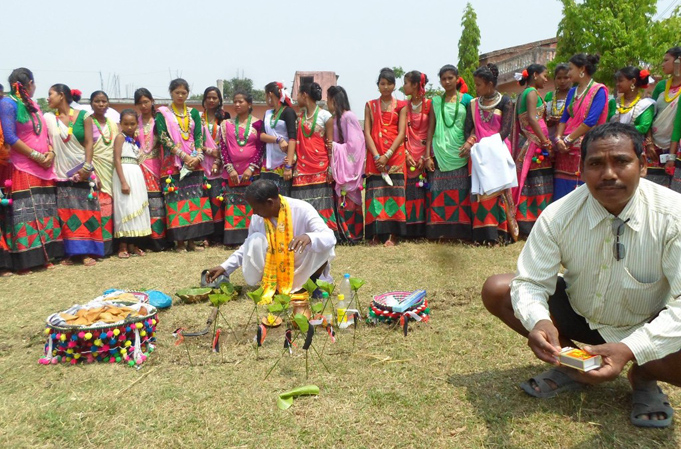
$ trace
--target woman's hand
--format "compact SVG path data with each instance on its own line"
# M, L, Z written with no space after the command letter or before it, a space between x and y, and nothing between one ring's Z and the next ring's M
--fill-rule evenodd
M559 139L556 143L556 147L557 151L563 153L567 153L569 150L566 145L563 139Z
M54 159L54 153L52 152L48 152L46 153L43 161L39 163L40 166L46 169L51 167Z
M291 180L293 176L293 170L289 168L286 168L284 169L283 178L286 182L287 181Z
M279 142L279 146L282 152L287 152L289 144L288 143L285 139L281 139Z
M416 161L413 159L412 155L408 152L406 152L406 163L408 168L412 167L416 167L417 165Z
M430 172L434 172L435 168L434 161L432 157L425 161L425 168Z
M467 140L460 148L459 153L459 157L463 158L467 158L470 157L470 154L472 146Z
M675 171L675 161L671 160L668 160L665 164L665 171L668 175L673 176Z
M655 145L652 143L650 143L645 146L645 150L647 158L651 161L655 162L659 162L659 157L658 157Z
M91 174L92 173L84 168L81 168L77 173L77 174L81 181L86 181L90 179Z
M122 183L121 186L121 192L126 195L129 195L131 190L130 189L129 185L126 183Z
M388 162L388 158L384 155L381 155L375 164L377 169L382 172L383 171L384 171Z
M231 170L233 171L229 172L230 181L231 181L233 185L238 185L240 182L238 174L236 171L237 170Z
M241 178L243 180L250 180L253 174L253 172L249 167L243 174Z
M333 149L333 142L334 141L326 139L326 146L327 150L332 151Z

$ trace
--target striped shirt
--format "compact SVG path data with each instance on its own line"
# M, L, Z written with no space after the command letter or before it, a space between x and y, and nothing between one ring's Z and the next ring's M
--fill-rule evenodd
M591 328L598 331L606 342L622 342L630 348L639 364L662 358L681 349L681 206L681 195L641 178L637 191L618 217L622 220L628 220L619 241L625 245L625 257L617 262L612 251L615 240L612 229L613 216L590 194L585 184L564 198L550 205L538 219L519 257L517 274L511 284L511 295L515 314L527 330L531 330L539 320L550 319L547 300L555 292L558 273L562 265L570 303L575 312L584 317Z

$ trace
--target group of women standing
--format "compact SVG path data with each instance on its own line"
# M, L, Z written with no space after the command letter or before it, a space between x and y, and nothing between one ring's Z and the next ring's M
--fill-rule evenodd
M342 243L366 240L392 247L401 237L472 241L479 243L507 243L529 233L538 216L551 203L580 186L580 142L589 129L608 120L633 124L645 138L649 180L681 192L681 163L677 159L681 128L681 48L675 46L664 55L662 69L667 78L657 83L650 99L643 94L651 79L649 71L625 66L614 75L619 96L608 101L608 89L593 79L600 58L579 53L553 70L555 90L541 96L548 79L546 67L534 63L516 77L526 88L515 101L496 90L498 71L492 63L473 73L477 96L473 99L454 65L444 65L438 75L444 93L426 99L427 75L414 70L403 77L407 102L395 99L396 78L392 69L381 69L377 82L380 97L365 104L363 128L352 111L346 90L336 85L326 91L328 111L319 106L323 92L316 82L299 86L297 114L282 83L273 82L264 87L269 108L262 120L252 116L252 96L240 91L233 95L235 118L224 111L221 90L209 86L203 94L203 113L186 105L190 87L183 78L170 82L171 105L156 108L152 94L143 87L134 94L136 110L123 111L120 124L107 118L108 96L100 90L90 95L92 114L72 108L72 91L62 83L50 87L48 101L53 112L43 115L33 97L36 87L32 72L22 67L9 75L10 93L0 101L0 138L9 149L11 164L0 152L0 272L25 272L63 258L67 265L79 261L88 266L116 251L113 239L118 240L118 256L144 255L144 249L161 250L172 246L178 252L199 250L211 243L237 245L245 240L252 213L243 192L257 176L275 181L283 195L311 202ZM516 162L518 187L486 195L471 194L471 149L480 140L497 134Z

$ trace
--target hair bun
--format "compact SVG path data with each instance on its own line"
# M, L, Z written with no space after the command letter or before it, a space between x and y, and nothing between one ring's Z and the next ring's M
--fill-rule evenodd
M494 78L498 78L499 73L497 65L492 63L488 63L487 66L488 68L491 72L494 77Z
M587 56L587 60L594 65L596 65L599 63L600 59L600 55L598 54L593 54L595 55L588 54Z

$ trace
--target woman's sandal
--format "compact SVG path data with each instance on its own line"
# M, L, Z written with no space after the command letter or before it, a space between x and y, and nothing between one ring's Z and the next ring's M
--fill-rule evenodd
M143 257L147 255L146 254L141 248L135 248L132 255L135 256Z
M131 256L130 255L127 251L120 251L118 254L118 258L121 259L127 259Z
M90 257L84 257L82 262L84 266L89 267L96 265L96 260Z

